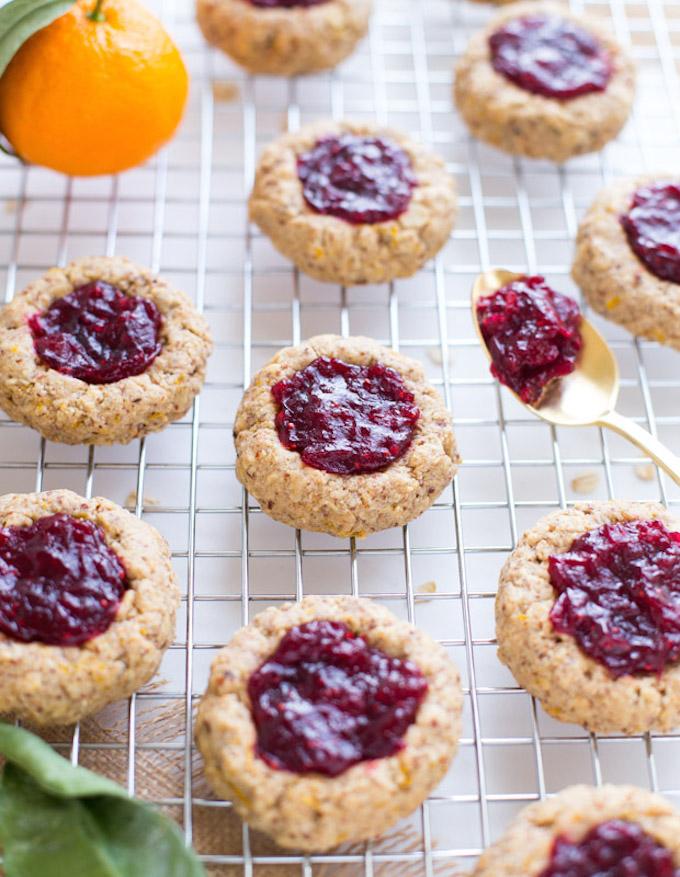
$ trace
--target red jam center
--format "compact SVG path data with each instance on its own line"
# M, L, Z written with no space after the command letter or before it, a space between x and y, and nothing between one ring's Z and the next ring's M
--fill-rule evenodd
M575 23L555 15L532 15L511 20L490 36L489 41L493 69L516 85L532 93L565 101L588 93L604 91L613 72L609 54L593 35Z
M15 640L63 646L77 646L105 632L114 620L127 584L126 573L117 555L108 547L102 530L90 521L63 514L41 517L29 526L0 528L0 631Z
M574 541L567 553L549 557L550 582L558 595L549 616L556 631L573 636L583 652L606 667L614 679L626 675L661 674L666 667L680 661L680 532L669 532L660 521L635 520L624 523L608 524L585 533Z
M309 7L328 2L328 0L248 0L253 5L262 8L282 8Z
M51 368L90 384L108 384L143 373L152 363L161 351L160 332L162 318L155 304L147 299L129 296L107 283L100 281L93 281L56 300L44 311L33 314L29 320L36 353L41 362Z
M353 224L376 223L397 218L408 209L416 182L408 155L394 143L380 138L345 134L320 139L310 151L299 156L297 162L298 176L302 183L304 197L309 206L319 213L338 217Z
M301 774L314 772L333 777L359 762L390 756L403 749L403 736L415 719L418 709L428 690L426 679L414 663L393 657L371 647L342 622L318 620L293 628L286 633L275 652L250 678L248 686L252 714L257 731L257 752L270 766Z
M553 847L549 864L538 877L680 877L680 869L676 869L671 851L660 844L636 823L619 820L610 820L592 828L579 843L574 843L563 837L558 837Z
M525 276L510 283L488 296L481 298L477 304L477 316L481 332L492 360L491 371L496 378L511 389L526 403L533 404L539 401L553 381L574 371L576 358L582 345L579 306L573 299L551 289L541 276Z
M351 365L334 358L319 357L302 370L274 385L271 390L279 409L276 418L276 426L281 443L288 449L298 451L304 463L318 469L337 474L359 474L381 470L401 457L411 444L420 413L410 392L397 372L379 363L368 366Z
M658 183L640 188L635 192L629 211L620 218L630 246L641 261L657 277L680 284L680 185L669 183Z

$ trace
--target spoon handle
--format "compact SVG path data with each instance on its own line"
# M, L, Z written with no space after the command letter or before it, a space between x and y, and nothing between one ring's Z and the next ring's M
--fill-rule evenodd
M610 428L629 440L644 452L674 480L676 484L680 484L680 458L668 449L665 445L649 432L630 419L612 410L598 421L598 425Z

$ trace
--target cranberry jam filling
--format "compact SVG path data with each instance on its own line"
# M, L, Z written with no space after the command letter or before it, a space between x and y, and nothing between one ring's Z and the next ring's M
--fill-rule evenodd
M101 281L93 281L56 300L45 310L31 315L29 323L37 356L46 366L90 384L108 384L143 373L153 362L161 350L160 331L162 320L159 310L153 302L144 298L128 296L112 285Z
M489 39L493 69L521 88L532 93L560 100L567 100L590 93L605 91L612 74L612 66L609 54L593 35L575 23L555 15L529 15L512 20L493 33Z
M90 521L63 514L57 514L40 518L29 526L0 528L0 631L15 640L63 646L77 646L105 632L113 622L127 585L126 573L117 555L108 547L102 529Z
M368 366L353 365L334 358L319 357L303 369L272 386L272 394L278 406L276 425L280 441L288 449L298 451L307 465L335 474L361 474L383 469L404 455L411 444L420 414L412 395L397 372L379 363Z
M524 276L510 283L488 296L478 299L477 316L481 332L492 360L491 371L496 378L515 392L525 403L534 404L540 401L546 390L553 381L574 371L576 359L582 345L580 330L580 313L577 303L572 299L551 289L541 276Z
M680 661L680 533L668 531L662 522L650 520L635 520L621 523L608 524L585 533L574 541L567 553L549 557L550 582L558 596L549 615L555 631L573 636L584 653L606 667L612 677L617 678L626 675L661 674L665 668Z
M634 194L629 210L620 220L627 237L629 244L637 256L652 273L661 279L680 284L680 185L672 183L658 183L639 188Z
M250 4L260 8L284 8L305 7L309 7L328 2L328 0L249 0Z
M304 198L311 208L321 214L334 216L354 224L377 223L397 218L408 209L416 182L409 156L397 145L385 139L346 133L338 136L330 136L319 140L311 150L299 156L297 162L298 175L303 187Z
M557 838L552 849L550 863L538 877L680 877L680 869L676 869L671 851L660 844L635 823L619 820L612 820L600 824L591 829L580 842L574 843L563 837Z
M275 652L251 675L248 686L252 714L257 731L257 753L272 767L302 774L314 772L333 777L359 762L391 756L403 748L403 738L428 690L427 681L417 666L408 661L392 657L370 646L342 622L318 620L293 628L286 633Z

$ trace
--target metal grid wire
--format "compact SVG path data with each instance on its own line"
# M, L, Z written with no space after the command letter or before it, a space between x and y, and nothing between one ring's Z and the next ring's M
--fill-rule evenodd
M3 159L0 167L0 260L6 300L40 271L79 255L128 254L186 289L209 317L217 342L204 392L184 421L129 447L88 449L47 444L22 426L0 420L1 492L67 487L125 502L168 537L185 598L176 637L161 669L160 682L129 701L124 742L88 742L77 727L66 745L73 760L87 762L100 751L123 751L129 791L147 795L139 780L140 758L164 754L181 773L180 787L168 796L150 796L176 816L214 874L316 873L433 875L466 872L519 808L573 782L634 781L680 799L679 736L599 737L553 721L515 683L494 657L493 602L498 570L522 530L547 511L577 500L583 473L591 483L587 497L653 498L680 504L679 490L642 463L632 447L597 430L554 430L526 413L492 381L473 334L468 312L470 286L476 273L493 265L542 272L560 288L574 291L568 274L578 217L603 181L620 173L676 168L680 140L680 1L587 0L573 7L605 18L640 63L640 86L635 116L623 135L601 154L576 160L563 167L512 159L471 140L450 104L451 66L472 32L487 20L490 8L458 0L378 0L369 40L338 72L290 81L249 78L204 45L194 25L191 0L160 1L155 6L177 36L194 75L189 115L179 137L151 164L115 179L73 180ZM244 828L205 849L194 829L209 811L228 813L228 805L211 799L192 764L192 711L217 648L264 606L308 593L354 593L379 599L441 640L462 670L466 694L464 736L453 770L424 807L403 827L371 846L312 857L289 855L263 845ZM423 517L409 526L356 542L291 531L265 517L236 483L231 428L236 404L252 373L280 347L322 331L371 335L420 359L450 406L465 462L453 485ZM458 182L461 210L454 234L438 258L414 279L380 287L341 290L300 276L247 221L245 206L259 148L283 130L323 116L360 118L407 129L442 153ZM678 354L631 337L595 318L617 352L623 375L621 408L680 452ZM174 705L183 717L182 730L171 740L141 721L157 705Z

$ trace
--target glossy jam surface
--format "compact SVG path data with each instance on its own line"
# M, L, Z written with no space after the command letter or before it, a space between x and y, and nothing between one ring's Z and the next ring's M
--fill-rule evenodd
M356 763L395 755L403 746L403 736L414 720L428 687L425 677L414 663L392 657L370 646L342 622L318 620L293 628L286 633L275 652L250 678L248 688L252 713L257 731L257 752L270 766L301 774L313 772L335 777Z
M612 74L611 60L607 51L593 35L575 23L556 15L532 15L511 20L492 34L489 40L492 65L495 70L516 85L531 93L566 101L585 94L604 91Z
M366 473L383 469L401 457L410 446L421 413L398 372L379 363L368 366L353 365L334 358L319 357L303 369L272 386L272 393L278 407L276 426L280 440L285 447L299 452L305 464L328 472L343 475Z
M611 676L661 674L665 668L680 661L680 532L669 532L660 521L634 520L628 522L609 524L585 533L574 541L567 553L549 557L550 582L558 596L549 615L555 630L573 636L583 652L606 667Z
M396 144L380 138L347 134L320 139L310 151L299 156L297 166L305 200L312 209L321 214L335 216L353 224L371 224L398 218L409 206L416 181L408 155Z
M670 850L660 844L636 823L619 820L611 820L593 827L580 842L574 843L564 837L557 838L552 849L550 863L538 877L680 877L680 870L675 867Z
M248 0L252 6L268 9L279 8L311 7L328 2L328 0Z
M147 299L128 296L110 284L99 281L93 281L56 300L45 310L31 315L29 322L36 353L41 362L51 368L90 384L108 384L143 373L153 362L161 350L160 332L162 320L159 310L153 302Z
M637 256L652 273L661 279L680 284L680 185L669 183L658 183L642 187L635 192L628 212L621 217L621 222L627 237L629 244Z
M127 585L127 577L122 563L106 542L103 531L91 521L61 514L41 518L29 526L0 528L0 631L15 640L63 646L77 646L105 632L113 622Z
M579 306L574 300L550 288L541 276L524 276L477 301L477 315L480 329L492 360L491 372L499 380L514 391L525 403L534 404L539 402L552 382L574 371L577 355L582 346Z

